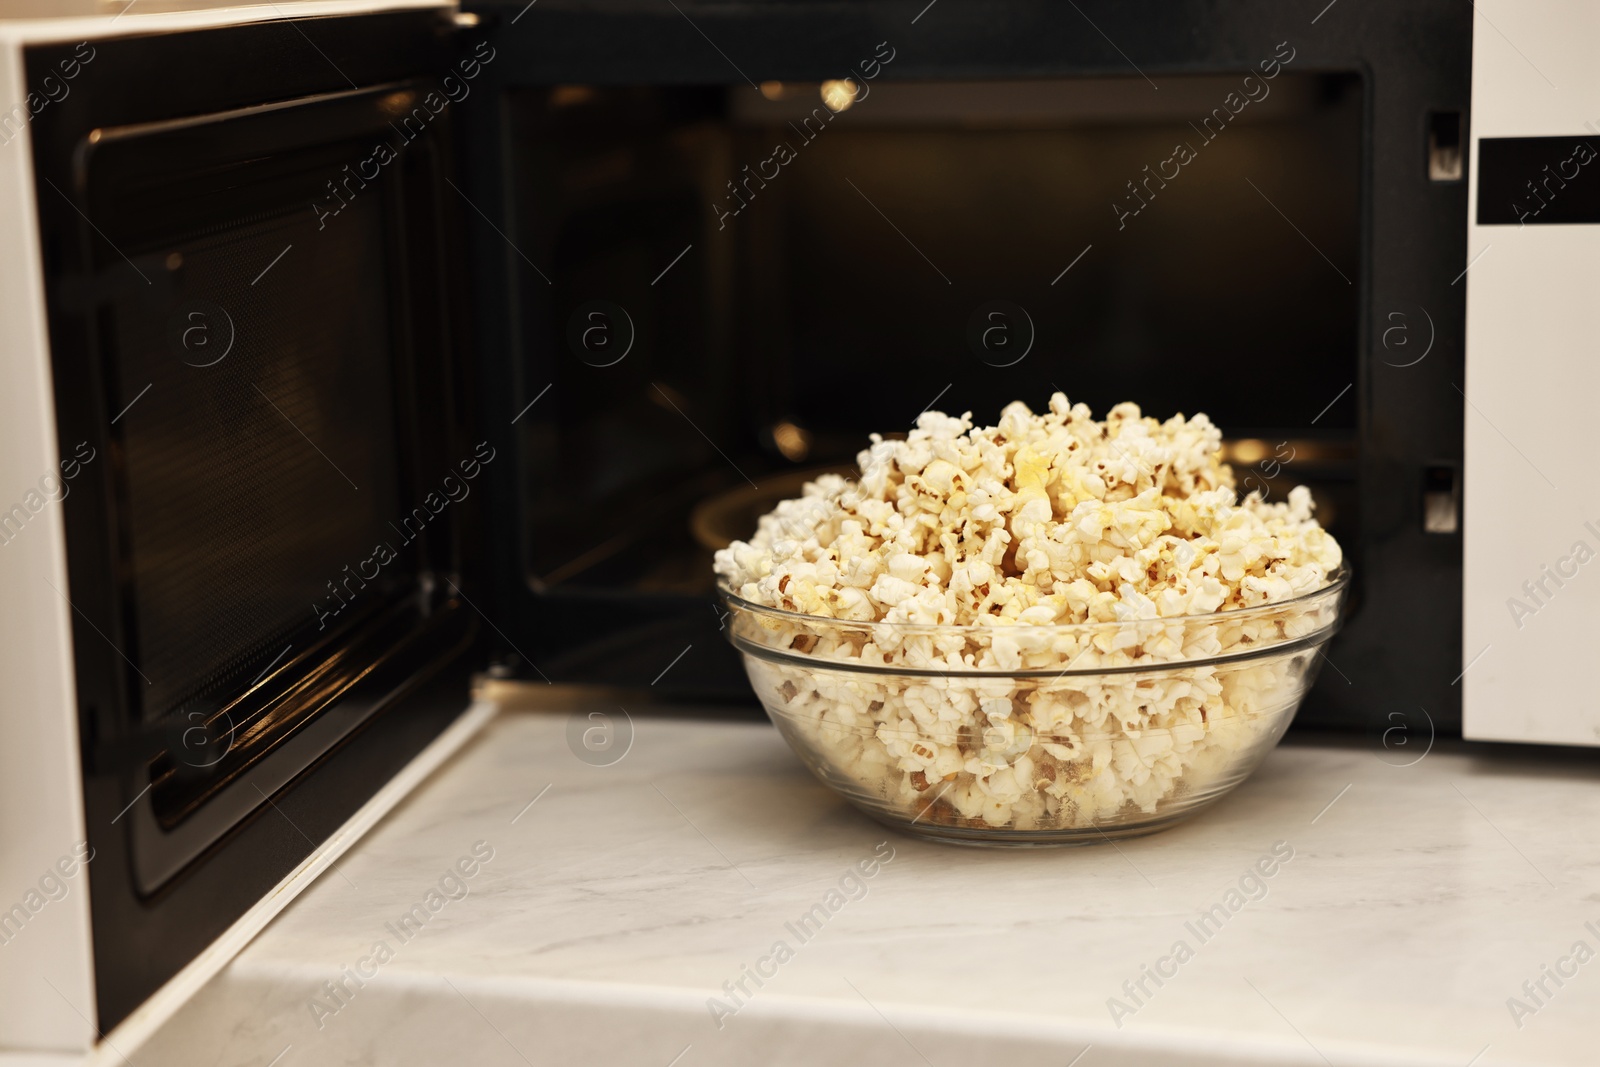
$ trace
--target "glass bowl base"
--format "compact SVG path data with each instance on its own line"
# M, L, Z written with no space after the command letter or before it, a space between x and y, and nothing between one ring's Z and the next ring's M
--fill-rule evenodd
M1078 847L1097 845L1159 833L1186 821L1209 807L1211 803L1199 803L1178 812L1153 815L1145 819L1104 826L1025 830L986 827L978 828L900 819L863 807L857 808L880 824L904 834L946 844L1009 849Z

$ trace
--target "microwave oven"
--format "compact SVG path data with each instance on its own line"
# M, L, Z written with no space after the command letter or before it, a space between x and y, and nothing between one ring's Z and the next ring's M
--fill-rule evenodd
M1600 715L1580 666L1600 588L1581 572L1600 542L1587 464L1569 444L1591 394L1588 309L1600 199L1584 99L1597 18L1574 0L1547 0L1495 18L1446 0L1117 4L1104 0L592 0L335 0L228 8L81 1L82 12L33 13L19 0L0 36L0 322L0 577L7 744L0 752L0 1049L79 1053L148 1027L490 713L471 699L474 675L647 692L662 703L751 702L712 587L710 553L819 470L847 468L869 432L903 430L933 407L991 418L1011 399L1137 400L1152 414L1208 412L1244 485L1271 495L1307 483L1354 564L1352 605L1300 721L1313 727L1600 745Z

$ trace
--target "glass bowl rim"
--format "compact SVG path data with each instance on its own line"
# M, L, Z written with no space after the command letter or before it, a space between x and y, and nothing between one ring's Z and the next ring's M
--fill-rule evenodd
M1342 612L1336 612L1332 619L1305 634L1283 640L1244 646L1214 654L1113 665L1073 666L1087 648L1061 668L963 669L945 665L929 667L898 663L879 664L817 655L763 644L727 628L728 641L743 654L773 663L815 671L830 671L891 677L961 679L1054 679L1143 674L1161 676L1192 669L1241 663L1257 659L1290 655L1308 648L1318 651L1339 631L1343 621ZM1172 624L1215 626L1324 597L1339 606L1349 586L1351 570L1345 563L1334 570L1330 582L1316 591L1281 601L1211 613L1092 623L999 626L916 624L841 620L755 605L719 587L720 591L735 609L808 623L824 623L853 628L888 627L909 634L969 635L973 633L1056 636L1060 634L1113 632L1142 624L1163 627Z
M1087 633L1096 633L1144 624L1203 624L1218 625L1249 618L1253 615L1306 604L1321 597L1337 599L1347 590L1351 582L1352 568L1347 562L1342 562L1329 574L1327 583L1315 590L1282 600L1209 612L1147 618L1073 623L1027 624L1008 623L999 625L974 623L953 624L888 622L883 620L853 620L817 615L764 605L742 598L719 579L716 591L727 604L747 614L768 616L789 622L860 629L891 627L897 633L920 635L965 635L979 633L994 636L1003 634L1032 637L1042 635L1054 636Z
M1101 665L1075 668L1076 656L1065 668L961 669L949 667L920 667L897 664L864 663L858 660L836 659L762 645L730 632L728 640L742 654L770 662L817 672L841 672L903 678L936 678L950 680L1050 680L1144 674L1166 676L1201 668L1238 664L1252 660L1291 655L1309 648L1318 651L1341 629L1341 621L1337 618L1332 622L1306 635L1272 644L1255 645L1213 655L1107 666Z

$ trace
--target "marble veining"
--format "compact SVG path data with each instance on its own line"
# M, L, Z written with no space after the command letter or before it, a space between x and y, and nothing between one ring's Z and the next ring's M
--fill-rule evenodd
M1600 952L1600 754L1439 745L1412 767L1361 741L1285 743L1238 792L1190 822L1152 837L1087 848L1011 852L938 845L906 838L864 819L814 782L767 725L637 716L632 750L614 766L589 766L567 746L567 715L507 711L320 879L131 1059L137 1065L338 1065L616 1063L652 1065L849 1062L1040 1065L1186 1064L1587 1065L1600 1062L1600 960L1579 959L1578 942Z

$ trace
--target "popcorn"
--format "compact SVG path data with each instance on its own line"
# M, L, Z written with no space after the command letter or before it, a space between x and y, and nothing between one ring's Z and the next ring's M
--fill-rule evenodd
M1340 547L1313 519L1310 493L1299 486L1280 504L1236 496L1233 472L1221 459L1221 433L1204 414L1158 421L1124 402L1101 420L1057 392L1042 415L1012 402L994 427L974 428L971 416L925 412L906 440L869 439L858 481L826 474L760 520L754 537L716 553L715 569L726 589L746 601L814 618L735 614L735 635L782 655L745 658L756 692L819 773L872 807L934 823L1023 830L1084 828L1182 803L1236 771L1244 756L1274 742L1314 671L1315 646L1220 663L1193 663L1330 634L1338 597L1272 607L1326 587L1342 561ZM1149 672L1085 674L1147 665ZM946 672L936 675L895 674L896 669Z

